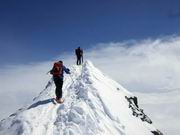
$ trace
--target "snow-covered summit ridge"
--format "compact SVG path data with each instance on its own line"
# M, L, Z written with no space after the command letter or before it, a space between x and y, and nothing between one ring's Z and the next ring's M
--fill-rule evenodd
M152 123L140 108L138 108L131 97L134 97L132 93L129 92L119 84L108 77L96 68L93 65L90 61L86 61L82 66L78 66L74 65L71 69L71 75L66 75L64 79L63 92L63 97L66 101L62 104L55 104L53 100L55 96L54 91L55 87L53 83L52 78L48 83L45 89L35 98L31 104L26 107L24 107L0 122L0 134L7 135L103 135L101 134L110 135L147 135L160 134L157 130L152 124Z

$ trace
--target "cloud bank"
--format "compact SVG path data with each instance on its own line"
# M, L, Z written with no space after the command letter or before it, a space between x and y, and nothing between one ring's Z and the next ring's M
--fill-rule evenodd
M178 115L180 111L177 106L180 104L180 97L178 96L180 92L180 82L179 84L180 76L180 37L165 37L158 39L148 39L139 41L133 40L123 42L99 43L93 48L84 51L84 58L92 61L99 69L131 91L135 93L139 98L141 105L150 116L159 129L166 134L178 135L179 131L178 127L180 119ZM0 119L7 116L20 107L30 102L39 92L43 90L50 77L50 76L45 74L51 67L53 63L53 60L37 63L32 63L28 65L20 65L10 66L4 69L0 69L0 104L1 108L0 115ZM75 58L73 53L71 54L64 54L55 58L54 60L63 59L66 66L70 66L75 63ZM172 122L176 124L171 125Z
M163 90L162 91L170 89L176 89L180 88L180 82L179 84L180 74L180 37L172 38L167 39L159 39L153 40L149 39L141 41L132 41L119 43L100 44L99 46L104 46L106 47L96 48L87 54L87 57L91 59L95 64L126 87L127 87L132 91L154 92Z

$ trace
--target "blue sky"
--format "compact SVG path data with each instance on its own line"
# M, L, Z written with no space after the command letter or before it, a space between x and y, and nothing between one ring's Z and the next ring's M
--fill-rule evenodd
M1 0L0 5L0 66L11 64L35 62L38 61L48 60L64 52L71 52L78 46L80 46L87 49L98 43L118 42L131 39L136 39L155 38L163 36L177 34L175 35L180 35L180 1L176 0L98 0L52 0L54 1L46 0L20 0L16 1L12 0Z

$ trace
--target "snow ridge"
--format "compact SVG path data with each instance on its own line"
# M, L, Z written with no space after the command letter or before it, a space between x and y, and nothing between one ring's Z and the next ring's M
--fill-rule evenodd
M64 82L63 89L63 96L66 101L62 104L56 104L53 99L54 95L54 91L55 87L52 78L48 83L44 90L34 99L32 104L27 106L20 109L15 113L0 122L0 134L7 135L103 135L101 134L110 135L149 135L153 134L158 133L156 128L150 123L144 122L139 118L132 115L132 109L129 108L129 103L125 97L133 97L133 94L129 92L116 82L106 76L100 71L96 68L93 65L90 61L86 61L82 66L78 66L74 65L71 69L71 76L66 75Z

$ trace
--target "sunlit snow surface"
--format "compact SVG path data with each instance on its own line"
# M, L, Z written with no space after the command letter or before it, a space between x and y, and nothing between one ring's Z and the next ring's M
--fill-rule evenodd
M51 79L45 89L34 99L32 103L20 109L15 113L0 122L0 135L152 135L151 131L155 131L156 129L153 125L143 121L139 118L132 115L132 111L129 107L129 103L125 98L125 96L130 97L134 95L129 92L116 82L111 79L105 75L96 68L93 65L90 61L86 61L82 66L78 66L74 65L71 69L71 75L65 75L63 89L63 97L65 100L63 104L56 104L53 99L55 96L55 87Z

